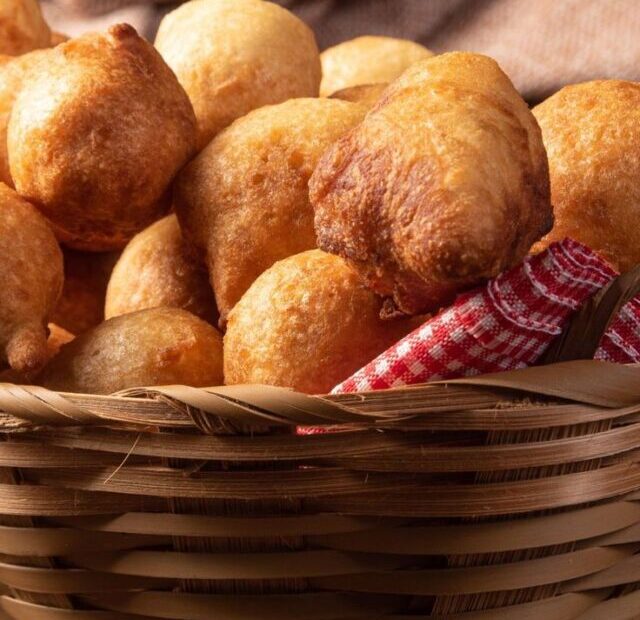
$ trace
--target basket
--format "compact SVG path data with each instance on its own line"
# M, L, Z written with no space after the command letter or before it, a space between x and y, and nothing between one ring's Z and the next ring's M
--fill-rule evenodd
M15 620L393 620L425 618L472 620L620 620L640 618L640 367L593 361L569 361L500 374L370 393L312 397L273 387L246 386L200 389L179 386L132 390L113 396L61 394L32 386L0 385L0 581L6 587L0 599L0 614ZM308 435L295 434L298 426L327 427L331 432ZM604 329L602 303L586 313L603 323L588 334Z

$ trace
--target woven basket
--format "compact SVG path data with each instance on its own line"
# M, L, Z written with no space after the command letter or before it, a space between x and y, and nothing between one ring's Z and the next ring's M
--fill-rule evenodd
M0 614L18 620L315 620L444 618L466 620L624 620L640 616L640 367L586 361L558 363L509 373L380 392L324 397L303 396L280 388L242 386L207 389L172 387L130 391L110 397L54 393L37 387L0 386L0 581L5 585ZM331 433L296 435L296 426L330 427Z

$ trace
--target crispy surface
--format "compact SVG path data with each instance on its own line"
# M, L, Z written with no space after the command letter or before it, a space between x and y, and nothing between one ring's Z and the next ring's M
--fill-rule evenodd
M337 100L308 98L295 100L253 111L222 132L178 177L175 194L176 210L188 238L204 251L222 322L236 302L263 271L280 259L316 247L312 208L309 202L308 180L325 149L362 119L366 110L363 106Z
M409 315L429 311L449 301L458 291L494 276L523 258L534 242L549 230L552 222L547 162L539 128L526 105L496 63L487 57L466 53L450 53L415 64L393 84L360 125L336 142L323 157L310 181L310 197L315 209L315 223L319 247L350 259L373 289L382 295L392 297L396 307Z
M10 114L17 96L31 73L37 68L38 64L47 53L47 50L37 50L17 57L8 57L6 62L0 61L0 181L13 188L13 183L10 172L7 148L7 130Z
M388 83L376 83L374 84L365 84L344 88L333 93L330 97L361 104L369 108L373 107L377 102L388 85Z
M532 110L540 125L549 159L552 202L554 206L555 226L535 249L542 249L552 242L567 237L577 239L600 253L619 270L626 271L640 262L640 133L640 84L615 80L605 80L567 86Z
M222 337L216 329L188 312L174 308L154 308L140 311L111 319L77 337L70 343L62 347L59 354L47 365L39 378L39 383L52 390L87 393L107 394L131 387L177 384L195 386L212 386L222 384Z
M63 248L65 280L62 294L50 320L74 334L80 334L102 322L104 318L104 307L107 285L113 268L119 257L119 252L97 253L79 251Z
M51 32L44 19L37 0L1 0L0 5L0 54L5 54L17 56L26 53L35 49L48 47L51 43Z
M321 72L319 54L313 33L306 25L291 13L272 3L259 0L198 0L184 4L165 17L160 25L155 44L186 90L193 104L198 121L199 147L203 148L217 133L236 119L261 106L278 103L296 97L314 97L318 95Z
M259 277L230 313L225 340L224 366L227 384L255 383L289 387L307 393L325 393L387 348L415 327L415 323L406 319L384 321L380 318L381 300L361 284L357 275L343 259L317 250L310 250L278 262Z
M182 308L213 324L217 322L218 316L214 297L205 266L195 258L184 240L175 215L170 215L158 221L134 237L128 244L113 271L107 290L105 306L105 318L109 318L139 310L161 306Z
M60 239L67 245L76 249L102 251L120 248L137 232L159 217L168 207L168 187L174 175L195 150L195 118L187 96L157 52L128 25L116 25L103 34L87 35L59 45L48 52L37 72L23 87L15 102L8 126L8 149L11 173L18 192L33 201L51 221Z
M22 373L30 372L42 366L47 360L47 335L45 327L62 289L63 277L63 267L62 254L51 229L45 220L34 207L1 182L0 184L0 364L7 362L15 370Z
M407 40L381 36L362 36L344 42L327 49L321 53L322 73L320 92L321 96L328 96L339 90L358 85L365 85L393 81L398 77L412 64L432 56L432 52L420 44Z

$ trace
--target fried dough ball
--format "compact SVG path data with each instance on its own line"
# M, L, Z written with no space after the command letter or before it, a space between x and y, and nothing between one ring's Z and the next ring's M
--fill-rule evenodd
M105 306L105 318L109 318L139 310L161 306L182 308L213 324L218 318L213 291L209 283L206 268L191 254L182 234L175 215L170 215L155 223L132 239L123 252L113 271L107 290Z
M36 209L7 186L0 182L0 363L7 362L11 368L22 373L30 372L42 366L47 360L47 340L46 325L60 294L63 282L63 263L62 254L54 235L47 222Z
M227 384L255 383L282 386L308 393L325 393L404 336L416 326L414 322L405 318L385 321L380 318L381 300L363 285L354 270L341 258L318 250L310 250L278 262L257 279L230 313L225 340L224 365Z
M101 253L85 252L63 248L65 280L61 297L52 316L52 321L76 335L84 332L90 328L96 326L104 320L104 307L106 290L111 273L120 255L118 252Z
M49 323L48 325L49 335L47 341L47 343L49 358L53 358L60 350L63 345L67 344L73 340L75 336L67 330L54 323Z
M331 98L339 99L364 105L368 108L373 107L378 101L388 86L388 83L377 83L375 84L366 84L349 87L340 90L332 94Z
M62 43L66 42L71 39L70 38L69 36L62 33L55 32L51 32L51 46L54 47Z
M615 80L602 80L567 86L532 110L540 125L549 160L552 202L554 206L555 226L535 249L541 250L552 242L571 237L584 243L602 255L618 269L625 272L640 262L640 174L640 83Z
M276 261L316 246L312 208L309 202L308 181L319 159L328 146L362 119L366 111L364 107L343 101L327 99L295 99L284 103L259 109L238 120L214 139L208 147L179 175L175 195L176 209L188 236L205 252L211 280L223 325L230 310L259 275Z
M51 43L51 32L43 17L38 0L1 0L0 5L0 54L5 54L17 56L36 49L48 47Z
M549 231L552 221L547 160L539 129L529 109L495 61L484 56L466 53L449 53L415 64L385 92L384 99L369 112L363 123L335 143L323 157L309 183L319 247L349 259L376 293L392 298L384 309L412 314L433 310L450 301L458 291L492 277L523 259L533 243Z
M38 50L16 57L7 57L7 62L0 62L0 181L13 188L13 183L10 172L7 148L7 130L10 114L17 96L31 74L37 67L39 63L48 52L44 50Z
M434 55L431 51L419 44L409 40L380 36L361 36L326 49L320 56L322 65L322 80L319 93L325 97L348 87L394 81L398 77L412 64Z
M106 251L122 247L130 237L163 214L169 206L169 186L174 176L195 150L195 118L187 96L157 52L127 24L112 26L105 34L90 34L57 46L48 52L37 72L23 87L13 107L8 128L8 148L11 174L18 192L35 203L52 223L61 241L77 250Z
M222 364L222 336L215 328L188 312L177 308L153 308L113 318L75 338L72 342L62 347L59 354L47 365L39 378L39 383L50 389L61 391L100 394L108 394L131 387L177 384L200 387L219 385L223 383Z
M74 339L74 335L64 329L53 323L49 323L48 328L49 334L47 340L47 359L50 360L58 353L61 347ZM0 371L0 382L28 385L33 383L37 376L37 371L28 371L21 373L10 368Z
M197 0L184 4L166 16L161 22L155 44L186 90L194 107L198 123L198 148L203 148L217 133L236 119L259 107L282 102L295 97L314 97L318 96L321 73L319 54L313 33L307 26L290 12L270 2L259 0Z

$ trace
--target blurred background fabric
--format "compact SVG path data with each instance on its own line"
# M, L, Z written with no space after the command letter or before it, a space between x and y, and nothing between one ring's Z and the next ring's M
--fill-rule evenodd
M374 34L408 38L422 43L437 53L454 50L466 50L484 53L496 59L528 100L533 103L541 100L565 84L600 78L615 78L635 80L640 78L640 0L275 0L296 13L314 29L321 49L362 34ZM55 30L74 36L87 31L103 29L114 22L129 22L152 41L162 15L181 3L168 0L42 0L45 14Z

